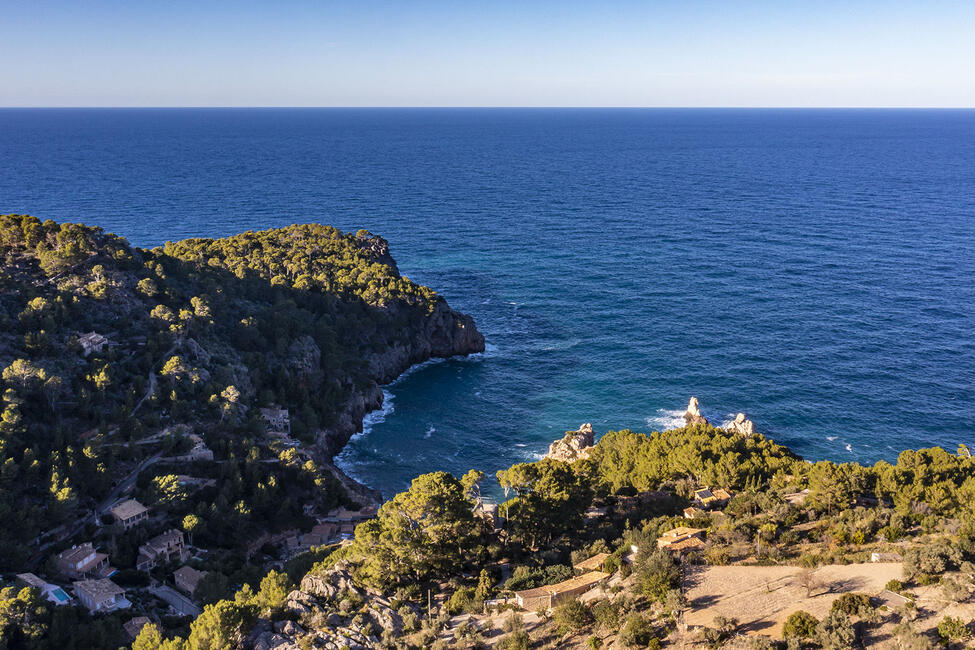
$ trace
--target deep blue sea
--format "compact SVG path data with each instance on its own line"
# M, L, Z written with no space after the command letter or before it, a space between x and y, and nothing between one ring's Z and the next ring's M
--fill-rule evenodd
M767 434L811 459L892 460L903 447L975 443L975 111L855 110L661 110L353 109L18 110L0 110L0 211L100 225L143 247L192 236L216 236L312 220L351 230L366 228L387 238L403 273L437 289L454 307L472 314L489 341L486 354L425 365L388 387L388 405L346 449L339 460L355 476L391 495L421 471L481 469L488 472L541 455L551 440L589 420L599 433L618 427L646 431L674 426L692 394L715 424L742 410Z

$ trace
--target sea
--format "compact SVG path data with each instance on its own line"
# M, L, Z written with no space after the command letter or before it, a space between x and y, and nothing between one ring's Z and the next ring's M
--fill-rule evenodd
M385 388L386 401L337 459L350 474L390 496L422 472L479 469L491 476L500 468L542 457L551 441L589 421L599 435L618 428L647 432L678 426L688 398L698 396L705 416L719 425L743 411L761 432L812 460L893 461L904 447L975 445L975 110L443 109L0 109L0 211L102 226L145 248L188 237L216 237L295 223L320 222L351 231L364 228L387 238L402 273L437 290L452 306L472 315L488 341L485 354L424 363Z

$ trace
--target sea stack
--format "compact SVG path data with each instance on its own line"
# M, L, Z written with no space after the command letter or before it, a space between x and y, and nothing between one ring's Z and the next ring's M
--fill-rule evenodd
M699 424L709 424L707 420L701 415L699 408L699 403L697 398L692 396L689 401L684 417L687 426L691 426Z
M755 432L754 423L750 420L746 418L745 414L739 412L734 420L726 429L729 433L738 434L745 436L752 436Z
M591 423L584 423L575 431L567 431L563 439L552 442L545 458L570 462L588 457L594 444L594 433Z

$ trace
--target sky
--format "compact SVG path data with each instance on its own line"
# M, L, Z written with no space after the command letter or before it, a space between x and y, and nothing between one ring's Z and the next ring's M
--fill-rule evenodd
M875 0L779 0L543 2L533 0L344 2L282 0L260 2L48 0L0 0L0 106L620 106L975 107L975 2Z

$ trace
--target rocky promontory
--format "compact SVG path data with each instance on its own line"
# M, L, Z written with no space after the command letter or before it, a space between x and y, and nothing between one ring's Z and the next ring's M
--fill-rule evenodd
M594 433L592 424L584 423L575 431L568 431L563 438L552 443L545 457L550 459L571 462L589 457L594 444Z

